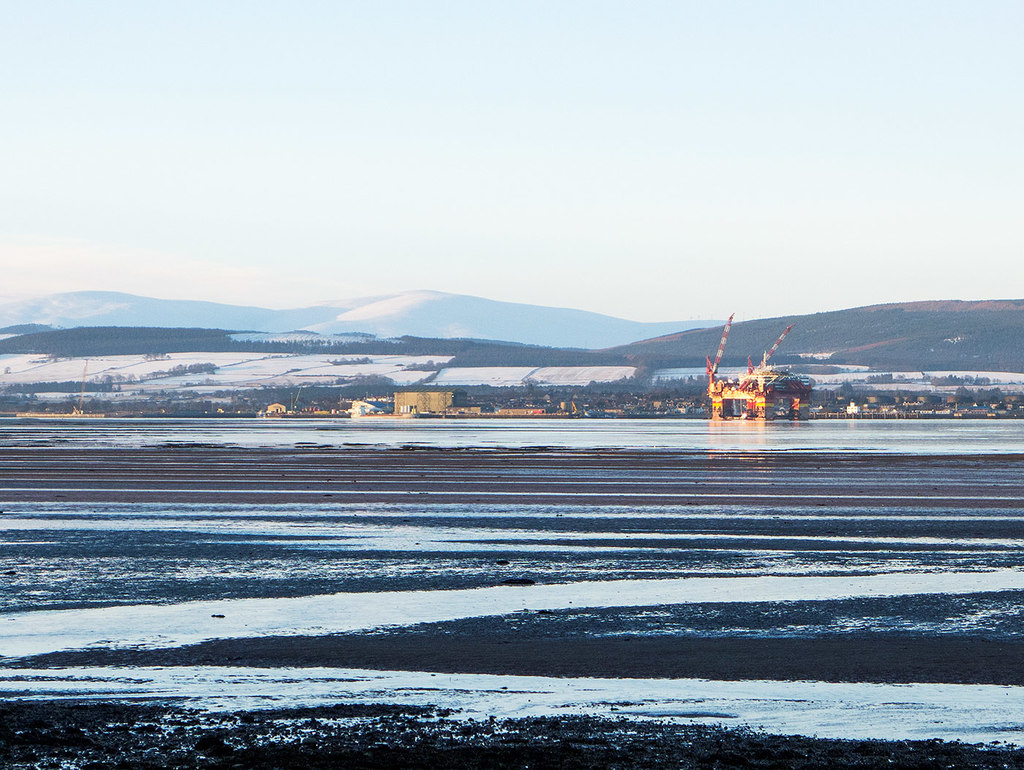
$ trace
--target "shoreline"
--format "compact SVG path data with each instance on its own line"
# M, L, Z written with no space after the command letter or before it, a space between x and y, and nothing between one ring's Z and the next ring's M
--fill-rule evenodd
M99 703L60 704L0 701L0 758L9 768L32 768L51 763L67 767L202 768L276 767L315 770L322 768L491 768L502 767L578 769L598 767L691 768L705 767L796 768L845 767L932 768L1024 768L1024 749L1014 746L925 740L915 741L844 740L766 734L752 729L580 717L453 721L445 710L375 705L360 705L222 713L203 712L175 706Z

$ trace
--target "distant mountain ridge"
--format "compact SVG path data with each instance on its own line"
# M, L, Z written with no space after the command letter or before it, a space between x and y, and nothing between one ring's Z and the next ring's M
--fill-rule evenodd
M2 352L44 352L63 355L127 352L172 351L238 349L239 337L229 332L308 329L323 336L314 343L253 338L252 346L280 345L281 350L328 347L357 352L457 355L460 366L531 365L632 365L647 370L702 367L706 355L713 355L721 335L721 322L710 328L682 330L686 323L640 324L581 311L537 307L431 292L410 293L283 311L195 302L178 302L104 293L60 295L17 308L0 304L0 323ZM775 356L779 364L852 364L883 371L959 370L1024 372L1024 299L975 300L941 300L868 306L836 311L753 320L735 324L725 351L723 366L744 366L748 356L757 360L788 324L795 326ZM50 331L22 324L81 327L78 332ZM377 336L346 341L331 334L350 335L362 331ZM617 336L628 344L600 344ZM505 340L500 343L462 342L458 340Z
M96 291L67 293L0 304L0 327L34 324L56 327L196 327L244 331L279 332L306 330L324 334L368 333L379 337L405 336L497 340L554 347L603 348L714 323L689 320L654 323L637 322L586 311L496 301L483 298L430 291L417 291L282 310L189 300L166 300L121 293Z
M757 360L788 324L795 326L776 355L778 363L798 363L804 361L851 364L901 371L944 369L1024 371L1024 300L994 300L978 301L940 300L870 306L805 315L753 320L733 325L723 359L724 365L739 366L746 362L747 355ZM717 349L721 333L721 327L684 331L618 347L613 350L655 366L698 366Z
M865 306L854 310L867 310L898 309L917 311L943 311L956 312L981 311L1024 310L1024 298L1014 300L977 300L973 301L957 300L931 300L901 303L893 303Z

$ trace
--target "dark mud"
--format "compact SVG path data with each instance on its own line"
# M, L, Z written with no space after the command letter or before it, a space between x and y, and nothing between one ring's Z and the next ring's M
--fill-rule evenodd
M296 636L217 640L187 647L152 650L95 650L60 652L24 659L8 659L5 665L17 668L100 666L242 666L265 667L319 667L567 677L752 679L843 682L911 683L920 682L974 684L1024 685L1024 642L1002 642L973 638L867 635L835 636L820 638L708 638L623 636L594 638L420 634L397 631L380 634L351 634L315 637Z
M74 770L109 768L528 768L827 768L1024 768L1024 749L933 741L845 741L768 735L751 731L583 718L542 718L502 721L461 722L423 710L382 706L353 706L222 714L151 705L85 704L48 704L9 702L0 704L0 763L6 768L64 768Z

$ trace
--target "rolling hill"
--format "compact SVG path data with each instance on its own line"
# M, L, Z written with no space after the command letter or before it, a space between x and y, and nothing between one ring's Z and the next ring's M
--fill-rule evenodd
M806 315L753 320L734 325L722 365L743 366L748 355L757 360L789 323L795 326L775 357L780 364L849 364L884 371L962 370L1024 372L1024 299L977 302L946 301L873 306ZM405 335L385 338L355 335L238 333L221 329L86 326L72 329L41 331L36 327L22 327L27 333L7 332L7 339L0 339L0 354L43 354L53 356L75 356L245 350L286 353L334 352L352 355L432 355L453 357L451 365L463 367L522 366L634 366L646 371L677 367L702 367L705 356L715 353L722 326L691 330L598 350L564 348L482 340Z
M795 326L775 357L778 363L810 362L863 365L876 369L902 371L937 369L1024 371L1024 300L973 301L936 301L879 305L806 315L754 320L733 325L722 364L736 366L744 364L748 355L757 360L789 323ZM716 349L723 329L719 327L686 331L617 347L612 350L651 366L700 366Z
M621 353L580 349L568 349L479 340L411 337L385 338L345 336L239 334L219 329L150 327L79 327L14 335L0 341L0 356L31 354L62 358L135 354L158 356L171 353L244 351L287 354L328 353L343 355L427 355L450 356L460 366L514 366L615 365L623 363L625 358Z
M206 302L157 299L113 292L75 292L0 304L0 326L36 324L54 327L194 327L266 332L311 331L323 334L368 334L380 337L464 338L505 341L542 346L592 349L624 344L639 339L714 323L688 320L653 323L636 322L587 311L496 301L483 298L430 291L412 291L381 297L371 297L284 310Z

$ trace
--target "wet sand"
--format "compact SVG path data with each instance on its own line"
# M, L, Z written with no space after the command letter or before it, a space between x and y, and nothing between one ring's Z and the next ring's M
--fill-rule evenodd
M939 506L1018 508L1024 504L1024 455L1003 455L959 457L836 453L705 453L617 450L463 450L441 449L370 450L354 448L249 449L245 448L181 447L85 450L73 448L4 449L1 501L49 501L60 500L122 502L308 502L317 498L334 502L524 503L559 504L569 498L579 504L659 505L664 504L743 504L830 505L841 502L925 508Z
M734 453L613 450L467 450L304 447L284 449L177 445L134 449L50 447L0 449L0 528L7 545L0 557L0 606L6 612L238 598L308 596L338 591L431 590L493 586L510 579L536 582L744 575L843 575L1021 568L1024 455L925 456L803 452ZM223 639L167 649L64 651L0 664L19 667L205 665L329 667L438 672L630 677L956 683L1024 685L1024 624L1016 592L952 599L933 597L846 602L779 602L747 608L729 604L643 612L531 613L349 634ZM538 719L491 728L431 722L399 710L369 728L351 723L308 730L301 737L270 740L284 729L262 711L215 718L160 705L8 705L7 722L29 724L16 740L5 732L9 762L85 756L101 763L167 749L165 732L121 727L171 720L189 734L181 762L213 767L266 763L426 766L441 761L456 767L511 765L563 766L818 766L845 764L900 766L1024 766L1021 755L946 744L820 741L699 728ZM296 712L295 719L319 719L330 709Z

